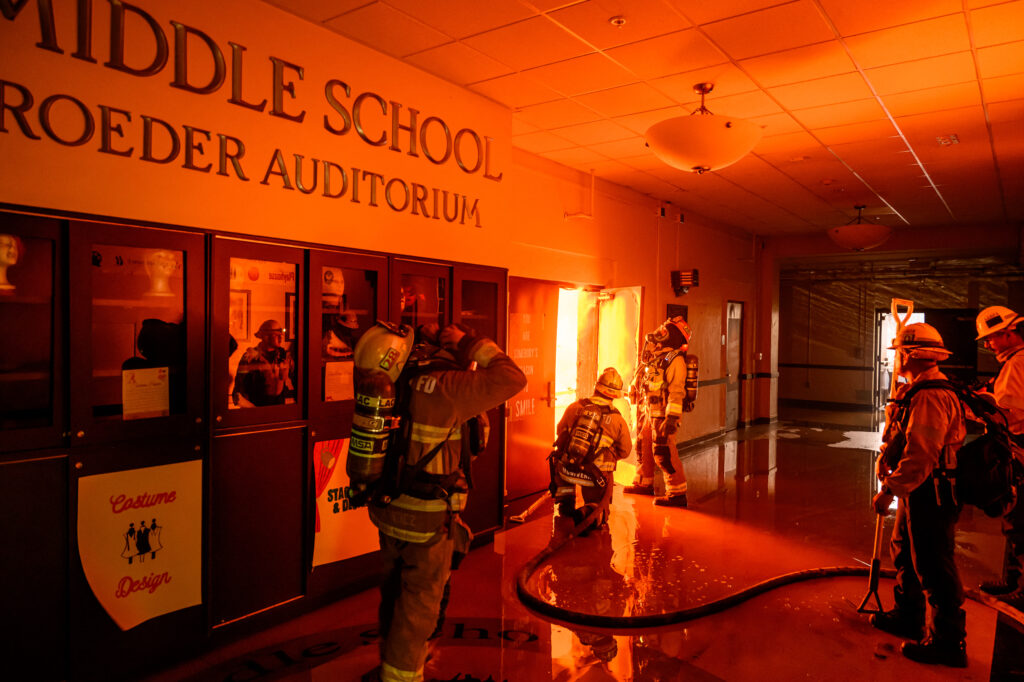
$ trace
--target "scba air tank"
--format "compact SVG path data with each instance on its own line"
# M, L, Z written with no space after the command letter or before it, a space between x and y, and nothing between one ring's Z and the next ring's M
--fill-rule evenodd
M395 404L395 386L387 374L379 371L361 372L355 388L355 405L346 468L351 484L356 486L374 483L381 477L390 436L396 424L393 413Z
M697 356L693 355L687 354L686 359L686 375L684 385L685 394L684 397L684 411L692 411L695 406L695 401L697 396L698 386L699 362Z
M602 417L601 411L593 406L583 408L577 416L571 433L566 453L570 461L577 463L583 461L595 446L599 431Z

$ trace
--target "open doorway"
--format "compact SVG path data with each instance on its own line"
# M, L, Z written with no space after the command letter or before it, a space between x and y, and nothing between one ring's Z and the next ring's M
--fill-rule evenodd
M893 380L892 373L894 369L895 351L889 348L896 335L897 325L897 320L890 311L876 311L876 346L874 375L875 373L875 410L883 410L890 393L891 385ZM921 312L913 312L905 324L925 323L925 314Z

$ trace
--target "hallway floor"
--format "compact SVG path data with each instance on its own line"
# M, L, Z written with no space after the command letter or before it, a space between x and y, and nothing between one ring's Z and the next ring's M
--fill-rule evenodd
M578 615L556 623L527 609L517 596L516 577L525 564L568 530L547 502L523 524L507 522L492 543L475 549L453 576L452 595L442 636L435 640L425 679L491 682L587 681L908 680L1024 680L1024 628L1012 617L1016 612L977 600L976 584L997 576L1004 547L998 521L966 507L957 531L957 560L965 587L975 598L966 600L969 666L964 670L916 664L901 657L898 638L874 630L857 608L869 588L867 576L832 576L812 570L824 567L865 567L870 564L875 522L869 503L873 490L873 451L879 440L878 432L837 430L784 423L741 430L682 453L689 482L689 509L655 507L650 497L627 495L616 485L608 529L573 538L541 564L525 584L539 600ZM281 680L353 681L379 663L375 636L377 592L370 589L147 678L149 682ZM655 616L709 604L773 578L803 571L821 576L780 586L708 614L672 624L638 629L591 629L595 618ZM882 578L879 593L884 608L892 607L892 580ZM618 483L628 483L633 469L624 461L616 475ZM532 499L509 506L508 515L520 513ZM890 568L886 541L882 566ZM894 517L886 518L886 540Z

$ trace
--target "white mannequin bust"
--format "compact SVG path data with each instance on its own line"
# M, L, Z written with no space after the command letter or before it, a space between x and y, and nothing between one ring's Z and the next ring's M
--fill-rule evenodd
M169 280L177 268L177 260L173 252L163 250L155 250L146 255L145 268L150 280L150 289L146 292L145 296L158 296L167 297L175 295L170 286Z
M15 285L9 282L7 272L9 267L17 264L20 256L20 241L15 236L8 234L0 234L0 289L9 292L15 290Z

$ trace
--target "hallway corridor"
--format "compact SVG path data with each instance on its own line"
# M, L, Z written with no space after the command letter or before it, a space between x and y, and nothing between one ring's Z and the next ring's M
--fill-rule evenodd
M525 498L506 510L506 524L490 544L475 549L455 574L447 620L426 667L426 679L492 682L675 680L699 681L846 680L1009 680L1024 676L1024 628L1011 617L980 601L975 586L998 572L1004 545L998 521L966 507L957 530L957 558L965 588L974 598L966 600L969 668L960 670L914 664L900 656L898 639L873 629L857 609L868 588L867 576L821 577L782 586L708 615L661 627L607 630L548 620L527 609L516 595L516 578L523 566L566 530L547 503L521 525L507 521L533 501ZM620 462L608 529L573 538L530 576L526 586L538 599L564 610L593 617L657 615L708 604L777 576L824 567L865 567L870 563L875 520L869 504L873 490L873 455L879 439L878 432L832 430L784 423L741 430L683 452L689 482L689 509L655 507L649 497L623 494L621 484L631 479L631 465ZM283 680L354 681L377 664L375 631L377 592L370 589L152 676L147 682ZM882 578L879 592L884 608L892 607L892 580ZM882 566L891 568L886 542ZM887 516L886 539L894 518Z

